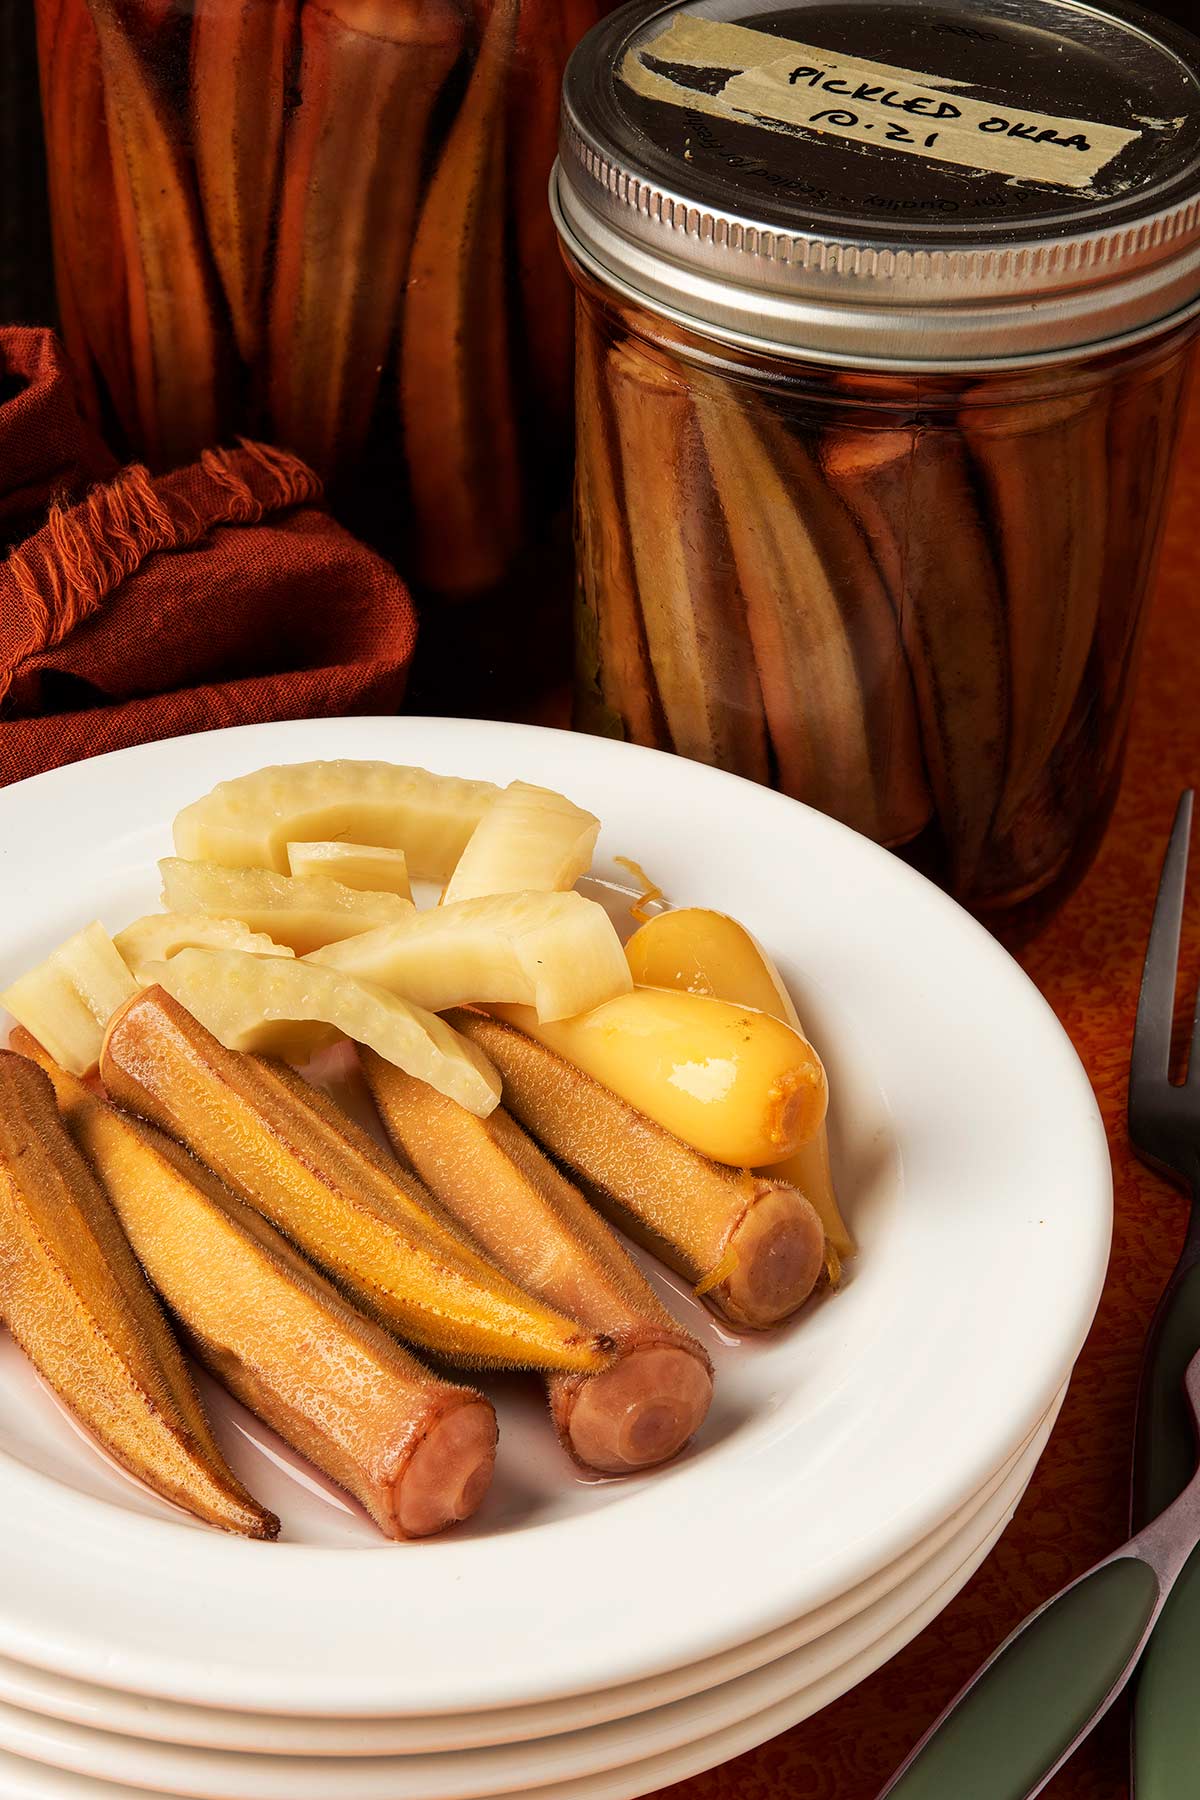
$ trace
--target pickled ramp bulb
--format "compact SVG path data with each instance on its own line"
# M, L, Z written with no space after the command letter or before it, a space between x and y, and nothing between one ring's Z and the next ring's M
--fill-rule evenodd
M362 1058L367 1081L397 1155L423 1179L438 1202L504 1272L541 1299L611 1337L618 1346L611 1365L594 1376L556 1375L549 1378L551 1411L563 1445L581 1465L610 1474L625 1474L661 1463L678 1453L704 1421L712 1395L712 1365L699 1343L672 1319L611 1229L502 1106L483 1122L367 1051Z
M165 858L160 861L164 904L171 910L234 919L301 954L401 918L411 909L411 902L392 893L363 893L323 876L293 877L258 868L234 869L217 864Z
M731 1168L706 1158L578 1068L521 1031L480 1013L454 1014L461 1029L492 1054L504 1077L506 1107L612 1219L695 1286L696 1294L732 1322L755 1329L770 1328L795 1312L811 1293L823 1266L825 1236L811 1203L796 1190L742 1168Z
M389 1538L425 1536L470 1515L482 1500L490 1481L496 1437L495 1411L480 1395L433 1376L389 1334L352 1308L288 1241L180 1146L146 1123L112 1107L45 1059L68 1128L96 1171L147 1274L188 1334L189 1345L215 1378L309 1460L354 1495Z
M500 791L494 784L432 774L422 769L375 761L335 760L271 766L219 784L208 795L181 811L174 823L175 848L179 857L237 867L260 867L288 873L288 843L342 839L404 850L410 877L443 883L450 877L481 817Z
M288 843L287 848L289 871L295 877L324 876L354 890L394 894L411 902L412 896L406 858L402 850L337 841Z
M285 1065L228 1051L160 987L139 993L113 1020L101 1060L104 1083L112 1098L184 1143L241 1198L283 1231L365 1312L402 1337L462 1363L589 1371L602 1366L609 1346L596 1335L521 1292L454 1231L419 1183L320 1092Z
M160 1495L221 1529L263 1539L277 1535L279 1521L255 1502L227 1466L212 1433L176 1342L99 1184L62 1121L50 1080L34 1062L11 1052L0 1052L0 1314L27 1356L80 1423L120 1465Z
M408 914L400 921L314 953L310 961L378 984L434 1012L465 1003L514 1002L532 1006L541 1021L561 1020L628 991L632 984L621 944L605 908L575 892L510 894L462 901Z
M64 1068L77 1075L89 1075L98 1065L104 1031L110 1017L136 990L135 978L100 922L93 922L53 951L50 956L0 994L0 1001Z
M295 954L289 947L276 943L267 934L252 931L240 921L197 914L168 912L145 915L122 930L113 941L140 986L144 985L140 972L148 963L166 960L184 949L196 948L240 950L252 954L291 957Z
M486 1116L500 1100L500 1079L484 1055L435 1015L400 999L384 989L306 961L199 949L185 951L142 972L148 981L159 983L227 1048L302 1061L339 1034L361 1043L481 1116Z
M825 1071L815 1051L799 1033L763 1012L699 994L638 987L579 1016L555 1021L539 1020L530 1007L494 1005L492 1011L584 1071L704 1155L739 1168L782 1162L815 1136L824 1121L828 1099Z
M662 913L644 923L626 943L626 953L636 984L664 988L678 988L756 1008L803 1032L788 990L767 952L744 926L726 915L703 908L683 908ZM770 1165L770 1176L795 1186L809 1198L821 1219L826 1235L831 1277L835 1284L840 1274L840 1259L854 1255L856 1246L840 1212L833 1186L827 1131L824 1123L817 1134L784 1162Z
M515 780L498 796L477 826L443 894L444 903L524 891L559 891L571 889L590 868L601 821L556 792Z

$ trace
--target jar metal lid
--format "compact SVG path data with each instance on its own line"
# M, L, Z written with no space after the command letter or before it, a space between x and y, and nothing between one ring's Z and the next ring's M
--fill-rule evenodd
M1200 312L1200 41L1136 6L1068 0L691 0L632 0L586 36L566 69L560 154L551 183L552 206L567 250L610 287L707 335L788 355L860 366L939 368L1036 362L1140 338Z

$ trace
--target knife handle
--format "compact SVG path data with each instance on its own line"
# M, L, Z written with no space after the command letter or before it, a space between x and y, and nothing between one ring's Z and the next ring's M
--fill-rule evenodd
M1196 1671L1200 1658L1200 1551L1186 1565L1164 1607L1140 1669L1134 1700L1131 1800L1195 1800L1200 1768L1200 1714L1196 1700ZM1133 1498L1135 1530L1179 1492L1189 1477L1194 1433L1182 1386L1182 1371L1200 1344L1200 1262L1182 1267L1163 1297L1150 1336L1139 1394Z
M1040 1792L1086 1731L1106 1711L1135 1664L1159 1603L1160 1585L1155 1570L1135 1556L1118 1553L1054 1597L1012 1634L966 1690L947 1709L880 1795L880 1800L1024 1800Z

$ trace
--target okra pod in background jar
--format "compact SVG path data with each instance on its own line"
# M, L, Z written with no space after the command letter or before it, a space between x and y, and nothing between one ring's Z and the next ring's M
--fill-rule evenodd
M514 637L513 593L525 624L539 595L564 634L563 677L569 660L572 296L545 195L557 144L561 78L569 49L606 10L607 0L35 0L62 330L96 416L119 447L161 468L186 461L244 431L294 450L325 478L338 514L393 557L424 599L470 606L449 630L460 687L466 651L494 613L496 636ZM524 645L524 663L537 663L537 643Z
M636 0L593 30L569 63L552 204L577 287L577 723L765 780L904 853L984 914L1034 921L1070 889L1095 851L1115 798L1141 637L1200 298L1200 41L1147 13L1062 0L857 0Z

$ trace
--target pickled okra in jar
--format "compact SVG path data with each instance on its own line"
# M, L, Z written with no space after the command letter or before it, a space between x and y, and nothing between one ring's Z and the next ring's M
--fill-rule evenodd
M1200 184L1200 77L1163 43L1100 66L1132 34L1118 17L1039 0L1014 8L789 4L751 14L726 1L625 13L594 32L569 70L555 210L577 287L577 723L769 782L905 854L982 912L1004 913L1065 894L1094 853L1117 792L1140 640L1191 352L1200 275L1192 201ZM1076 71L1069 118L1029 35L1054 26ZM1178 235L1128 225L1153 194L1157 218L1173 194ZM983 128L1018 110L997 96L1019 81L1025 136Z

